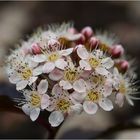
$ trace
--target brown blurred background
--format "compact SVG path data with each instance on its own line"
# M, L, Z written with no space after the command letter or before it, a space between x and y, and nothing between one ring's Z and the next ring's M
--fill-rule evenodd
M123 45L130 56L138 61L137 66L138 67L137 72L140 73L140 29L140 2L115 2L111 1L105 2L79 2L81 1L73 2L64 2L50 2L46 1L42 2L14 2L11 1L7 2L0 2L0 66L0 112L0 138L47 138L47 133L46 129L41 126L37 123L31 122L31 120L23 114L11 111L9 110L13 110L9 107L12 105L8 103L8 99L6 97L2 97L3 94L12 98L18 96L14 86L8 83L6 75L3 67L6 56L11 48L14 48L15 44L19 43L20 40L24 39L26 40L28 35L30 36L33 31L38 27L57 22L57 23L61 23L64 21L73 21L76 28L80 31L82 27L87 25L92 27L93 29L106 30L110 31L114 33L119 37L120 41ZM140 111L139 107L140 105L140 101L135 102L135 107L131 107L126 104L124 108L120 109L115 106L115 110L111 112L105 112L100 110L96 115L92 116L84 114L67 119L62 127L58 133L57 138L134 138L140 138Z

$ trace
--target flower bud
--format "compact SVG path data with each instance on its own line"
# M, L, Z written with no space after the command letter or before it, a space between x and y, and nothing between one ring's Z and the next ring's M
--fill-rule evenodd
M32 53L35 54L40 54L41 53L41 49L38 43L33 43L31 47Z
M88 27L83 28L81 32L86 38L90 38L93 34L93 31L91 27L87 26Z
M122 45L118 45L120 44L112 46L111 51L111 55L116 58L121 57L119 56L123 55L124 51L124 47L123 49Z
M121 60L123 61L120 61L120 66L121 70L125 72L125 70L126 72L129 67L129 62L125 60Z
M95 37L91 37L89 41L89 44L92 49L95 49L99 42L99 40Z
M77 41L77 44L84 44L86 39L85 38L85 37L82 33L81 36Z

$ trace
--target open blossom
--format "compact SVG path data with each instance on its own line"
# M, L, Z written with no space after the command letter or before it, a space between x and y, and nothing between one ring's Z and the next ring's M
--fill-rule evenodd
M132 82L128 76L127 78L124 74L124 76L120 73L119 72L117 68L114 68L114 86L116 90L117 94L116 95L116 104L117 104L121 107L123 106L124 102L124 98L126 98L126 100L127 100L129 104L133 106L134 104L132 100L133 99L140 99L132 96L132 95L136 93L137 93L137 89L135 88L133 84L134 84L133 81Z
M63 121L65 117L65 115L74 113L80 113L82 109L82 105L80 103L78 104L74 104L71 100L69 96L69 93L61 88L59 85L54 85L53 89L52 90L52 95L53 95L50 100L50 105L46 108L48 111L52 111L52 112L49 117L49 122L51 125L51 126L55 127L61 124Z
M34 121L38 118L41 111L46 111L50 117L46 118L52 127L56 127L62 124L66 117L83 112L94 115L100 107L105 111L110 111L114 109L113 104L114 102L122 107L126 98L130 105L134 105L132 100L139 99L138 97L134 97L133 94L139 93L134 82L130 78L135 75L134 68L129 61L122 59L127 57L125 57L124 49L120 43L116 42L112 35L98 33L94 33L91 27L88 26L84 28L79 32L69 23L64 23L61 25L57 25L49 26L47 30L39 30L31 37L27 41L23 41L15 51L12 51L6 62L7 62L6 70L8 74L10 83L16 84L16 89L22 93L23 98L14 100L18 103L17 105L22 109L25 114L29 116L32 121ZM115 96L115 98L111 97Z
M16 84L16 88L17 90L21 90L25 88L27 85L31 85L33 83L37 80L39 74L40 75L42 72L42 66L37 66L38 64L34 62L29 58L31 57L25 57L21 54L23 53L16 52L14 53L10 56L8 62L9 60L8 64L9 64L7 68L8 73L10 82L14 84Z
M112 59L109 57L105 57L104 59L103 52L99 50L95 50L94 52L88 52L84 46L82 45L78 45L77 48L77 52L78 56L82 59L79 62L80 67L85 69L86 70L90 70L94 69L97 73L102 75L106 75L110 72L108 71L112 66L113 68L114 63Z
M48 82L45 80L41 80L38 86L37 85L37 90L33 89L31 90L27 90L23 91L23 93L25 97L26 100L23 106L22 105L22 109L25 113L25 114L29 115L32 121L35 121L38 117L40 113L40 111L44 109L49 106L50 102L49 98L50 98L46 93L48 89Z

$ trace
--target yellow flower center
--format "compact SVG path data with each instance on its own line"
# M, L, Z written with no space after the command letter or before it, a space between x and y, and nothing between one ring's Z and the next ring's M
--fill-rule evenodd
M65 112L63 111L67 111L70 106L70 102L68 100L64 99L60 99L57 103L57 108L62 111Z
M120 93L125 94L126 93L126 89L125 84L123 81L119 86L119 91Z
M109 48L105 43L104 45L103 43L99 45L99 47L102 51L106 51L105 52L109 50Z
M32 70L29 68L25 68L21 73L23 80L28 80L32 75Z
M65 70L64 73L64 79L71 82L76 80L78 75L77 71L75 70L67 69L69 70Z
M100 96L98 92L91 90L90 90L87 95L87 98L91 101L95 102L99 100Z
M95 75L91 77L91 78L93 82L93 83L101 85L102 84L104 84L105 80L105 78L103 76L99 75Z
M36 107L40 106L41 98L38 94L37 92L32 92L31 98L31 102L32 106Z
M59 57L59 55L55 53L52 54L48 56L48 60L52 62L56 61Z
M100 62L101 61L94 58L90 58L89 61L89 65L90 63L91 67L96 68L98 65L99 67Z

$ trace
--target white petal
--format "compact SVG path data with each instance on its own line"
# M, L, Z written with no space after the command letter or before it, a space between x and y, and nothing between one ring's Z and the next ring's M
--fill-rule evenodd
M82 59L88 59L89 55L89 54L86 49L83 45L79 45L75 47L77 47L77 52L78 56Z
M27 63L29 63L29 67L32 68L36 67L38 64L38 62L33 62L35 61L31 60Z
M15 84L21 80L21 78L17 75L19 74L14 73L16 74L12 74L9 76L9 80L11 84L12 83Z
M62 50L58 53L63 56L67 56L72 53L73 49L74 48L68 48L70 49Z
M97 104L92 102L93 101L85 101L83 104L83 108L86 113L91 114L95 114L97 112L98 108Z
M37 87L38 92L41 94L47 93L46 92L48 89L48 81L46 80L41 80L38 86Z
M38 117L40 113L40 109L38 108L34 108L36 109L31 110L30 115L30 119L33 121L35 121Z
M63 122L64 118L63 114L62 113L58 111L55 111L51 113L48 119L48 120L52 127L57 127L58 126Z
M106 98L102 98L99 102L100 107L104 109L106 111L111 111L113 108L113 104L112 104L111 100L110 100Z
M76 114L74 113L79 114L83 111L83 106L80 104L76 104L72 106L71 107L71 108L69 112L71 114Z
M31 108L29 104L24 104L22 107L23 112L27 115L30 115Z
M87 61L84 60L80 60L79 63L80 67L85 70L91 70L91 66L90 65Z
M110 95L111 95L113 88L112 87L113 81L111 79L107 79L104 86L104 96L106 97Z
M86 85L84 80L82 79L78 79L80 80L75 81L73 85L73 89L78 92L85 92L86 90Z
M28 82L29 81L24 80L19 82L16 84L16 90L21 90L25 88L27 86Z
M60 80L63 76L63 71L62 71L58 69L54 69L51 73L50 71L49 77L51 80L56 81Z
M60 88L59 84L55 84L52 89L52 95L54 95L61 94L63 91L61 87Z
M62 59L57 59L59 60L55 61L55 66L60 69L65 70L63 69L67 66L67 62Z
M72 41L74 41L80 38L81 36L80 32L79 34L66 34L64 37L69 40Z
M41 99L41 108L43 109L47 108L50 104L50 99L49 101L50 97L46 94L44 94Z
M96 70L97 73L102 75L106 75L110 73L104 68L102 67L97 67Z
M37 68L33 69L33 75L36 76L37 76L43 73L43 66L38 66Z
M82 93L81 93L74 91L71 95L70 93L70 97L72 101L74 104L78 103L82 103L86 96L87 95L86 92Z
M33 56L32 61L40 63L43 62L45 62L47 58L46 57L46 56L42 54L38 54L38 55Z
M54 63L52 62L47 62L43 67L43 73L48 73L52 71L55 67Z
M113 67L114 63L114 61L109 57L106 58L101 61L103 67L107 68L105 69L111 69L109 68Z
M117 92L116 97L115 103L120 107L122 107L124 103L124 95L120 93L118 93Z
M63 89L67 90L72 88L72 85L67 81L61 80L59 83L60 86L64 88Z
M38 77L30 77L28 85L30 85L36 81Z

